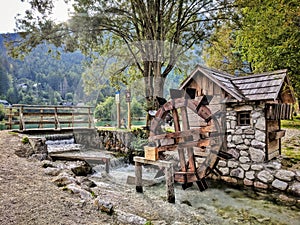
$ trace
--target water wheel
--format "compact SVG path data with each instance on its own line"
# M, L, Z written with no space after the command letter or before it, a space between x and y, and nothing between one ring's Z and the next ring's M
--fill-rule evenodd
M221 129L216 115L213 115L208 106L209 105L210 97L204 96L197 101L192 99L184 92L180 90L171 90L171 100L163 102L151 122L149 141L149 145L155 146L161 158L163 152L177 150L179 159L179 169L175 171L174 178L175 182L181 183L184 190L185 189L191 186L195 181L201 191L202 191L208 188L205 177L212 172L217 174L221 174L216 166L220 158L230 158L230 155L222 151L222 142L223 144ZM200 117L204 121L196 128L190 128L188 111L189 111ZM170 123L170 118L173 118L172 124L173 130L167 132L162 129L162 125L168 120Z

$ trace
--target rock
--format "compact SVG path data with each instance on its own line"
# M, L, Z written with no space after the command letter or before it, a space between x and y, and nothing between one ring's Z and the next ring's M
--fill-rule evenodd
M34 152L31 146L29 145L31 144L26 143L28 144L21 145L19 149L15 150L15 153L17 156L27 158L33 155L34 153Z
M257 148L250 147L249 149L250 157L253 162L264 162L265 156L265 152L259 149L255 149Z
M263 169L265 167L263 165L253 164L251 166L252 171L253 170L258 171Z
M79 182L81 183L82 187L83 185L88 187L91 188L92 188L97 186L95 182L86 177L81 177L83 178L79 178Z
M254 177L255 173L254 171L248 171L245 173L245 177L250 180L251 180L255 179L255 175Z
M94 204L98 209L99 210L108 214L111 215L113 214L114 210L113 204L111 202L107 202L101 199L99 198L101 197L97 197L94 202Z
M237 168L239 164L238 162L231 160L229 160L228 163L228 167L231 168Z
M62 170L58 168L51 167L47 167L44 171L45 174L51 176L58 176L59 174Z
M71 168L71 171L77 176L87 176L87 175L92 173L92 167L88 164L85 162L80 162L78 163Z
M272 187L276 188L283 191L287 189L288 185L288 183L282 181L277 179L275 179L272 183Z
M264 149L265 145L265 143L260 141L254 140L251 141L251 146L254 148L260 149Z
M268 189L268 185L264 183L257 181L255 182L254 183L254 187L262 189Z
M281 167L281 163L274 161L269 162L268 165L267 163L265 167L271 169L275 170L279 170Z
M238 183L237 179L232 177L225 176L220 178L222 179L222 180L228 183L238 184L236 183Z
M274 176L268 171L266 170L262 170L264 171L260 171L257 176L257 178L261 181L265 183L269 183L273 181Z
M233 149L229 149L228 152L230 154L236 159L238 159L239 155L240 155L237 151Z
M244 179L244 185L249 186L253 186L253 182L254 183L252 180Z
M237 144L242 144L244 141L241 135L234 135L232 139L232 141L235 143L233 144L239 145Z
M91 193L83 189L78 185L74 183L70 183L72 184L68 184L67 186L63 187L63 190L69 190L74 194L81 196L79 197L85 200L91 200L92 198L92 197Z
M286 205L292 206L296 204L296 200L293 198L291 198L283 194L280 194L278 198L280 202L284 203L284 205L288 206Z
M52 182L56 184L58 187L62 187L67 185L73 183L77 184L78 182L75 178L65 172L64 172L62 173L61 173L56 177L53 179L52 178Z
M295 173L291 171L285 170L280 170L276 172L275 177L281 180L286 181L292 181L294 179L295 175Z
M298 197L300 197L300 182L295 181L295 182L292 183L289 187L287 191L289 191L287 192Z
M46 142L46 138L31 138L33 137L29 138L29 142L32 147L33 150L35 154L47 154L48 152Z
M237 144L236 149L241 150L247 150L249 147L247 145L243 144L239 145L238 146Z
M230 176L235 177L242 179L244 178L244 170L241 168L235 168L237 169L233 169L230 173Z
M240 164L240 166L243 170L248 171L250 169L250 165L248 164Z
M244 140L244 144L248 146L250 146L251 143L250 140L245 138Z
M243 156L239 158L239 161L244 164L245 163L250 162L250 161L249 157Z
M265 124L266 124L265 121L265 117L259 117L257 120L256 125L255 123L255 128L259 129L263 131L266 129Z
M245 129L244 132L244 134L248 135L254 135L255 133L256 132L252 129ZM250 136L252 137L254 136Z
M137 215L133 214L118 210L117 212L116 210L117 218L117 219L125 224L136 225L142 225L146 224L147 220L144 218Z
M225 176L229 174L229 168L225 167L223 167L219 168L219 169L223 176Z
M240 155L243 156L248 156L250 154L246 151L240 151Z
M261 130L256 130L255 133L255 139L261 142L265 142L265 138L266 138L265 132L259 131Z
M227 162L223 160L221 160L218 162L218 166L221 167L226 167L227 166Z

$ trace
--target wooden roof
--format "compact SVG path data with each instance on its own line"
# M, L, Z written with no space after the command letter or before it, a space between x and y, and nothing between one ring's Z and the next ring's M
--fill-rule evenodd
M275 101L279 98L279 94L285 84L287 84L289 95L291 95L292 102L294 102L295 98L292 91L291 92L289 81L287 77L287 70L281 70L270 72L258 74L239 77L236 77L225 72L213 69L207 68L203 66L197 65L195 69L192 73L182 84L180 88L184 88L195 75L199 72L210 79L231 96L238 101L248 100L271 100Z

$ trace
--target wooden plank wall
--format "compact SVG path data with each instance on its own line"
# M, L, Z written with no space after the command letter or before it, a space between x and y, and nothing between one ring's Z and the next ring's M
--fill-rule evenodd
M275 157L280 155L280 139L276 139L272 140L269 135L269 133L273 131L277 131L280 130L280 121L276 120L267 120L267 143L266 150L267 148L266 157L267 159L265 160L269 160Z

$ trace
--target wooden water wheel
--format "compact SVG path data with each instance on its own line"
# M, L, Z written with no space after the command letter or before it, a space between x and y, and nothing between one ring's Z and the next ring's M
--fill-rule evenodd
M174 181L182 184L183 189L190 187L195 181L201 191L202 191L208 188L205 178L211 172L221 174L216 166L220 158L230 158L230 155L222 151L222 143L223 143L220 126L216 115L213 115L208 106L209 104L209 98L205 95L198 101L189 98L179 90L173 90L173 95L171 91L171 95L172 99L162 104L152 120L150 129L149 144L151 146L155 146L161 158L163 152L177 150L179 159L179 168L174 175ZM190 128L188 110L200 117L205 122L195 128ZM163 131L162 126L165 122L166 118L173 117L173 124L174 132L167 132Z

